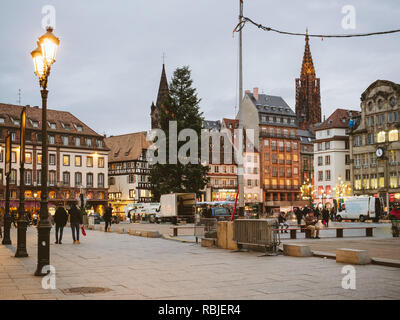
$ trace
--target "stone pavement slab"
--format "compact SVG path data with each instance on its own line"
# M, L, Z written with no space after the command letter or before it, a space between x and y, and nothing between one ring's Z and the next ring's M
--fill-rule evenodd
M80 245L72 245L71 229L64 229L63 245L51 244L51 264L56 268L56 290L46 290L41 287L42 278L32 276L36 266L37 236L36 229L29 227L27 237L29 258L15 258L16 230L11 231L13 246L0 246L0 299L153 299L199 299L203 300L224 299L370 299L399 299L400 269L374 265L356 266L357 290L345 290L340 286L343 278L342 265L332 260L312 257L304 258L280 256L272 257L258 257L258 252L246 252L234 253L230 251L212 248L203 248L199 245L165 240L160 238L147 238L131 236L127 234L107 233L88 230ZM104 287L112 290L107 292L94 294L87 293L79 294L66 293L66 290L74 287Z

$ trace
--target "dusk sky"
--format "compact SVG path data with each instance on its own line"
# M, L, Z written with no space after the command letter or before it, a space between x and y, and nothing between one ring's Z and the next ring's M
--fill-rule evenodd
M0 102L14 104L18 102L18 89L22 90L21 105L41 105L40 90L33 68L30 52L35 48L37 38L45 32L41 26L43 5L53 5L56 10L56 27L54 33L62 41L49 80L49 108L69 111L100 134L115 135L150 129L150 105L156 99L162 65L162 56L164 51L167 76L170 81L175 68L187 65L191 67L194 84L201 100L201 108L207 120L217 120L223 117L233 117L238 95L238 37L232 33L238 19L238 0L119 0L79 0L63 1L1 0L0 39L2 44L0 54ZM322 113L328 117L336 108L359 109L361 93L375 80L382 79L400 83L400 33L390 35L344 39L311 39L310 44L317 75L321 80ZM400 29L400 0L366 0L350 1L293 0L287 1L245 0L244 15L262 24L286 31L304 32L307 26L310 33L358 33ZM244 89L258 87L262 93L282 96L294 111L295 103L295 78L299 76L304 49L304 38L276 34L262 31L249 24L244 29ZM356 10L356 29L344 30L341 23L344 16L341 9L345 5L353 5Z

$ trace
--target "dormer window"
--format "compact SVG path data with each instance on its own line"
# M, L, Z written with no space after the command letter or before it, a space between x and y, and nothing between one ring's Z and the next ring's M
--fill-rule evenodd
M103 141L99 139L97 139L96 142L97 147L101 148L102 146L103 148Z
M48 122L50 128L52 129L56 129L56 123L52 122Z
M0 117L0 123L3 124L5 123L5 118L4 117Z
M20 120L19 119L15 119L11 117L10 117L12 121L13 124L17 126L21 125L20 124Z
M78 132L82 132L83 128L81 125L75 125L76 129Z
M70 130L70 124L62 123L63 128L66 130Z
M39 122L31 119L29 119L30 123L31 123L32 127L37 128L38 128L39 124Z

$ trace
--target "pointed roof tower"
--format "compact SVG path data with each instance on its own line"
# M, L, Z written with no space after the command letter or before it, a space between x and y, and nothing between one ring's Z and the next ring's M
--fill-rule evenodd
M308 29L306 29L305 46L303 59L301 69L300 77L295 79L296 87L296 114L299 121L299 125L301 129L308 130L315 124L321 122L321 109L320 86L320 79L316 77L316 74L311 53L309 42Z
M308 28L306 29L305 46L305 47L302 65L301 72L301 78L305 78L308 74L315 77L315 69L313 63L310 47L309 43Z
M163 104L165 103L169 96L169 93L168 82L165 70L165 64L163 63L161 76L158 93L157 97L156 104L152 103L151 108L151 127L152 129L159 128L160 109Z
M157 99L156 104L157 107L160 107L165 101L169 94L168 82L165 70L165 65L163 62L161 77L160 82Z

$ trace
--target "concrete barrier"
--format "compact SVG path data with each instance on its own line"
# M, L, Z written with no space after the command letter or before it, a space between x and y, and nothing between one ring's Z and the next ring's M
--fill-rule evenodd
M221 221L217 223L217 244L218 248L226 249L227 247L227 227L228 223L225 221Z
M350 264L363 265L371 263L371 259L369 256L368 251L364 250L342 248L336 250L336 262L339 263L345 263Z
M301 257L311 257L313 254L309 246L305 245L297 244L283 244L283 251L284 255L288 256Z
M216 239L212 238L202 238L201 241L201 246L204 247L215 247L216 241Z
M126 233L126 230L123 228L118 227L117 229L117 233L120 234L122 234Z
M148 231L147 233L147 237L152 238L157 238L161 237L161 234L157 231Z
M237 242L233 240L234 227L234 223L233 221L229 221L227 224L227 249L234 250L238 250Z

